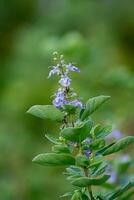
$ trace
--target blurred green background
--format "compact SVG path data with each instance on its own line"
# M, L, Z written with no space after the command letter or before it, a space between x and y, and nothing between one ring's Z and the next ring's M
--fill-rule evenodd
M58 200L59 196L70 189L69 183L65 180L61 173L64 169L52 168L44 168L34 164L31 161L33 157L39 153L49 151L51 147L49 143L44 137L45 133L49 133L58 134L57 126L53 125L48 121L43 121L26 114L26 110L32 105L37 104L51 104L50 97L54 92L57 87L55 77L49 80L46 78L48 74L48 66L52 65L52 52L56 50L63 54L68 62L75 62L81 70L81 75L73 75L73 85L77 93L81 95L84 101L93 96L102 94L107 95L111 95L111 100L100 109L94 117L95 121L110 122L114 124L116 128L122 131L124 135L130 135L134 134L134 114L133 110L134 96L134 0L128 0L61 0L25 0L21 1L15 0L0 0L0 99L0 200Z

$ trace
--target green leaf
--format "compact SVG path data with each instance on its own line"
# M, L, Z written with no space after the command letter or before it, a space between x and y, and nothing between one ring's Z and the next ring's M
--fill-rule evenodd
M55 137L51 135L45 134L45 137L51 142L55 144L59 144L59 143Z
M59 197L61 197L61 198L65 197L72 196L72 192L66 192L66 193Z
M82 200L89 200L89 198L86 194L82 194L81 199Z
M98 168L98 166L93 168L92 166L90 174L93 176L97 176L102 174L103 172L104 174L105 168L106 168L108 164L107 161L103 161L100 165Z
M130 200L130 196L131 198L134 194L134 190L132 188L132 190L125 192L125 193L121 198L121 200Z
M69 177L68 175L67 180L72 181L73 181L78 178L83 177L80 175L75 174L70 176Z
M81 192L79 191L75 191L71 199L72 200L81 200Z
M111 97L109 96L104 96L102 95L97 97L91 98L89 99L86 104L86 108L82 114L81 115L81 120L84 120L85 119L95 111L105 102Z
M105 146L105 140L103 139L96 139L95 141L90 144L89 143L89 148L92 150L96 150L101 148Z
M76 112L77 107L76 107L72 105L63 105L63 110L69 114L67 115L75 114Z
M44 154L40 154L33 159L32 161L38 164L45 166L56 166L69 165L73 165L75 164L75 160L71 155L67 154L62 154L50 153L46 153Z
M107 125L104 127L100 127L100 129L95 131L96 138L104 138L105 137L112 132L112 126L111 125Z
M84 140L89 134L92 127L92 122L93 121L89 120L85 122L83 122L80 126L74 127L70 127L66 128L61 131L61 136L65 138L67 140L75 142L80 142Z
M77 166L70 166L67 168L66 169L67 172L63 173L66 175L71 176L76 175L83 176L83 172L81 168Z
M100 185L104 183L108 180L110 176L109 175L106 175L102 176L103 177L97 179L95 178L81 177L71 182L73 185L80 187L86 187L90 185Z
M70 153L70 151L67 145L61 144L63 145L58 144L60 145L55 145L52 147L52 151L55 153Z
M33 106L26 112L31 114L42 119L48 119L59 122L62 122L64 118L64 114L59 110L52 105L37 105Z
M97 155L102 154L108 149L116 143L114 142L108 145L96 152Z
M128 183L124 186L116 189L115 191L105 197L109 200L113 200L120 196L125 192L131 188L133 187L133 183L130 182Z
M121 139L114 144L109 148L105 150L103 154L104 156L107 155L117 152L123 149L129 145L130 144L134 142L134 137L132 136L128 136L126 137Z
M71 199L72 200L89 200L88 196L80 191L76 190L73 195Z
M89 159L86 159L88 158L84 155L77 155L76 158L76 163L78 166L85 167L89 166Z

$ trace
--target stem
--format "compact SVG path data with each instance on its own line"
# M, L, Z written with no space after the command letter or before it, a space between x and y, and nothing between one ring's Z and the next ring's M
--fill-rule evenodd
M93 197L91 185L90 184L87 188L88 190L89 196L91 200L94 200L94 197ZM84 168L84 172L86 177L90 177L88 175L88 169L86 168Z

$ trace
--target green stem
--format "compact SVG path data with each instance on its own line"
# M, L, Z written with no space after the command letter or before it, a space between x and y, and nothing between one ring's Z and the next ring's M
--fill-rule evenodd
M95 200L93 196L92 191L91 185L90 185L87 187L90 199L91 200ZM84 168L84 172L86 177L90 177L88 175L88 169L86 168Z

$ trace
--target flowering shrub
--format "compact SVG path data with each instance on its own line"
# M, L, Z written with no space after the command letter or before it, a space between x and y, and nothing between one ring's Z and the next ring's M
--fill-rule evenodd
M63 173L67 176L67 180L75 187L74 192L68 192L61 197L70 197L73 200L92 200L103 199L101 200L126 199L123 194L127 195L127 199L129 199L133 192L131 190L134 183L130 178L123 180L117 182L118 175L126 171L130 164L130 157L126 155L120 159L118 164L120 171L114 169L113 161L106 160L107 156L122 150L130 144L134 142L134 136L121 137L121 133L117 130L112 130L112 125L107 125L103 126L99 124L95 125L91 117L91 116L102 104L110 99L110 96L105 96L103 95L91 98L85 103L81 101L81 98L76 94L71 86L71 82L70 73L80 73L79 69L71 63L66 64L63 56L55 52L54 55L54 60L55 64L51 69L48 76L49 79L53 75L57 75L59 78L59 87L57 91L53 96L52 105L36 105L31 107L27 112L43 119L49 119L59 123L60 127L60 132L56 139L51 135L46 135L47 139L54 144L51 153L40 154L33 159L34 162L44 166L67 166L66 171ZM111 141L112 136L117 140ZM118 183L118 187L114 184Z

